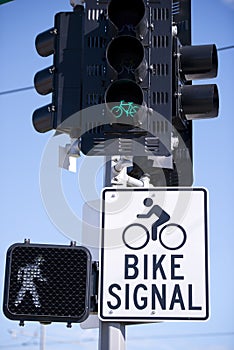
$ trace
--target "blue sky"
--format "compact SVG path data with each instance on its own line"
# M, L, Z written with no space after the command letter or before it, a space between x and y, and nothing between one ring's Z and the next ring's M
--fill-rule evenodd
M210 194L210 277L211 319L206 322L179 322L132 326L127 328L127 350L148 349L173 350L234 350L234 304L233 259L234 233L232 220L234 191L233 180L233 113L232 109L234 72L233 67L234 49L219 52L219 73L217 78L212 81L218 83L220 95L220 111L218 119L194 121L194 171L195 177L194 186L206 187ZM37 108L50 102L50 97L41 97L33 89L22 92L0 95L1 117L1 136L0 140L1 162L1 213L0 230L1 234L0 257L0 273L3 287L4 275L5 255L8 247L15 242L22 242L26 237L35 243L69 244L70 239L57 229L48 216L42 201L39 180L40 166L46 145L53 133L41 135L34 131L31 120L32 112ZM24 0L16 0L0 6L0 44L1 50L0 63L0 92L32 86L34 74L38 71L51 64L51 58L41 58L35 50L34 41L37 34L53 26L54 13L72 10L68 0L58 1L50 1L42 0L35 2ZM193 44L204 44L215 43L218 48L234 45L234 0L192 0L192 32ZM54 324L46 328L46 349L97 349L98 330L81 330L78 324L67 330L65 324ZM17 322L7 320L0 311L0 349L19 349L26 347L33 350L39 348L39 323L27 322L25 328L20 328ZM77 174L63 172L62 177L64 193L69 204L79 215L81 204L84 199L94 199L98 197L98 191L101 187L99 174L97 178L97 189L92 196L85 188L78 186ZM94 179L87 174L87 188ZM2 300L2 286L0 299Z

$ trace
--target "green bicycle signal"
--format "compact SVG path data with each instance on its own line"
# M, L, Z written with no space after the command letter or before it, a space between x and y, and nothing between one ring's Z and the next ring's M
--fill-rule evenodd
M138 106L132 102L125 102L123 99L119 104L118 106L114 106L111 110L112 114L116 117L117 120L119 118L125 113L127 117L129 116L133 118L136 113L138 112L139 108L139 106Z

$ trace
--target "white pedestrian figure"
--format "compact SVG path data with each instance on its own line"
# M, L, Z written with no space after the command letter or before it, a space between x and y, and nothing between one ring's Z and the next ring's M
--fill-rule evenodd
M19 268L17 276L17 281L23 282L22 283L21 288L18 293L16 298L15 305L18 306L23 300L27 291L29 292L32 298L32 300L34 304L37 308L41 307L41 305L34 280L36 279L42 282L46 282L46 278L43 278L41 271L40 265L44 262L44 258L41 256L37 256L33 264L27 264L26 266Z

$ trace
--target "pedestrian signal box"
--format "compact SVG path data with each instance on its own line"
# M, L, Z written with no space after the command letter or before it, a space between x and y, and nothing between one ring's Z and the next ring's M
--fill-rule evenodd
M57 322L78 323L83 321L89 316L90 284L91 268L92 268L90 252L84 247L76 246L51 245L20 243L15 243L7 251L3 312L8 319L23 321Z

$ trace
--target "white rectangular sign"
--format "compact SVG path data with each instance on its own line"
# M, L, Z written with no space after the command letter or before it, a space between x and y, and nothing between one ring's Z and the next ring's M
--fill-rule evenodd
M102 194L102 226L99 292L99 318L105 321L124 321L128 322L141 321L198 320L207 320L209 316L208 267L207 200L207 193L205 189L199 188L163 188L159 189L133 188L121 189L105 188Z

